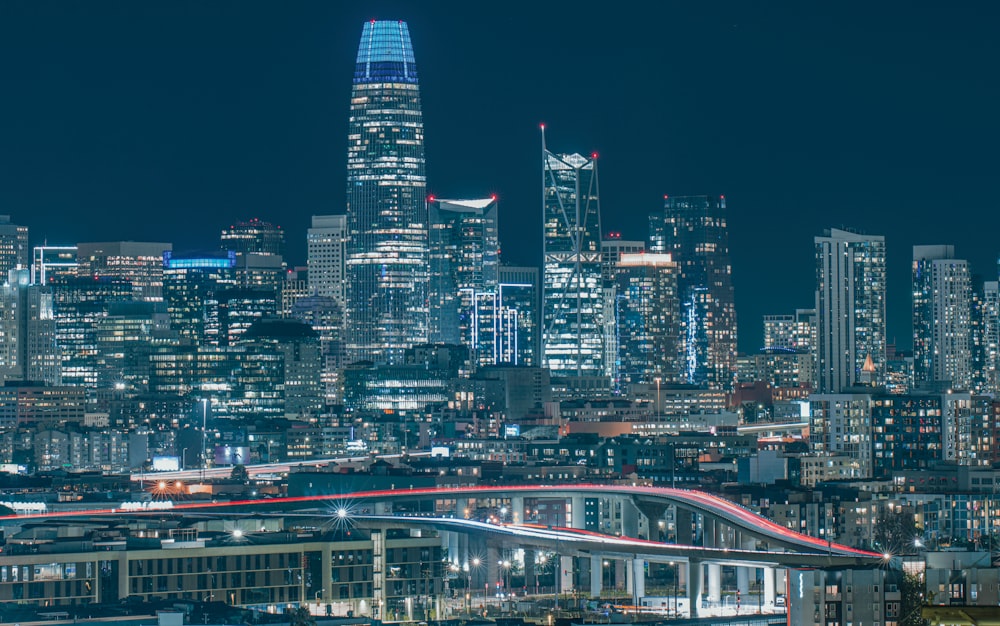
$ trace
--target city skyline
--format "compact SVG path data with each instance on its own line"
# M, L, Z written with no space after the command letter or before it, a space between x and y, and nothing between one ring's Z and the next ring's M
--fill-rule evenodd
M761 316L813 306L812 238L841 224L886 237L888 341L910 347L912 245L951 245L982 279L995 279L997 248L988 235L998 122L988 110L998 88L985 79L997 45L985 30L991 8L962 7L944 12L917 6L842 7L835 13L791 5L748 8L736 4L609 8L566 17L560 4L525 11L441 3L416 6L299 4L280 10L264 3L154 6L108 5L35 4L2 6L4 68L11 90L0 127L8 145L0 162L0 201L15 223L31 226L32 245L128 239L173 241L177 250L214 245L219 227L256 216L285 227L291 263L302 264L310 216L343 212L343 164L348 95L359 26L371 17L408 21L419 62L428 151L428 192L445 197L500 196L503 257L508 263L541 265L537 236L542 212L538 196L537 123L546 121L551 142L563 152L601 153L604 230L621 230L628 239L646 239L644 224L666 194L726 194L729 207L733 277L744 353L760 346Z

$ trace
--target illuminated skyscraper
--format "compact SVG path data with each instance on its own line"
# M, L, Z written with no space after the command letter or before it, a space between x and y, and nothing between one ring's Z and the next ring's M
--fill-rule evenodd
M831 229L815 239L817 274L816 307L817 311L817 390L821 393L840 393L862 382L866 359L871 359L873 383L883 383L886 369L885 283L886 271L885 241L883 236L871 236L838 229Z
M429 291L430 303L430 342L435 343L462 344L471 345L471 313L475 306L473 302L481 293L496 294L498 277L498 211L495 197L480 199L450 200L432 198L428 200L430 275Z
M589 158L576 154L555 154L546 149L543 127L543 262L542 329L543 363L555 376L608 376L604 348L604 295L602 281L601 232L596 154Z
M954 245L922 245L913 247L913 287L914 377L916 382L947 381L958 389L969 390L972 380L972 347L970 323L972 290L968 261L954 259Z
M679 266L678 289L681 310L682 356L685 382L714 389L729 389L734 385L736 373L737 331L734 289L732 283L725 196L679 196L665 198L664 211L650 215L650 252L668 252Z
M402 362L405 349L428 340L428 261L424 135L417 75L409 33L405 21L372 21L364 24L354 75L349 119L347 193L346 330L348 361L366 360L394 363Z

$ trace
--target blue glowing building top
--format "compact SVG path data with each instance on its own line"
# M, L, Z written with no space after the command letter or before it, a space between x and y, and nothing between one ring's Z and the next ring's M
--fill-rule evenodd
M364 24L361 40L359 46L354 77L354 84L391 82L402 83L418 83L414 56L407 25L404 21L372 20Z

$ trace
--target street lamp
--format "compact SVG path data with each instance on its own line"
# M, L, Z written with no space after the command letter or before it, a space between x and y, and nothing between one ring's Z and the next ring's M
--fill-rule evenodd
M472 568L478 569L480 567L481 561L477 556L471 560L472 569L466 566L468 576L466 594L468 602L469 612L471 615L472 591L472 575L473 571ZM485 604L485 597L484 602Z
M182 447L182 453L180 461L180 468L181 470L185 469L186 465L186 453L188 449L188 447L184 447L183 449Z

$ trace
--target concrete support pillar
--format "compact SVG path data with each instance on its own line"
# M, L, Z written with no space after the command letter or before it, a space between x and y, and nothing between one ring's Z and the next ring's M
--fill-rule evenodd
M332 597L332 544L328 542L323 542L321 549L321 596L324 601L328 601Z
M746 602L750 591L750 576L751 568L743 566L738 566L736 569L737 589L742 596L744 604Z
M707 600L712 603L717 603L721 602L721 564L713 563L706 564L708 583L708 591Z
M572 556L560 556L559 585L559 593L571 593L574 589L574 560Z
M615 590L624 588L628 589L628 578L626 575L627 561L614 559L610 561L609 567L612 571L611 575L613 578Z
M762 567L763 587L763 597L762 602L765 609L773 607L775 598L775 569L770 567Z
M697 560L689 560L687 568L687 576L688 582L687 589L687 593L690 615L691 618L697 618L700 614L700 602L703 589L702 583L703 577L701 567L701 562Z
M590 559L590 598L601 598L603 583L603 558L598 554L591 554Z
M387 501L376 501L373 505L373 511L375 515L392 515L392 507L391 502Z
M459 547L459 533L446 531L444 533L447 543L447 558L448 562L460 566L462 562Z
M632 581L631 588L632 596L635 600L637 604L641 605L643 599L645 594L645 559L635 558L631 560L631 572L630 580Z
M385 602L385 575L386 571L385 556L385 533L383 529L375 529L371 531L372 551L373 595L371 613L372 618L378 620L384 620Z
M483 585L487 598L493 597L497 591L497 584L501 579L501 575L502 569L498 563L503 559L498 546L488 544L487 549L486 566L487 578Z
M570 514L569 527L575 529L585 529L586 525L585 514L585 497L582 495L573 495L570 500Z
M535 559L536 561L536 553L534 549L525 548L523 552L523 558L524 584L527 589L528 593L537 593L536 586L537 580Z
M468 498L456 498L455 518L460 519L469 519L471 515L471 511L469 509L469 502Z
M511 522L514 524L520 524L524 523L524 517L525 505L523 496L511 496Z
M755 572L755 568L741 566L736 569L737 579L737 588L743 598L743 602L746 603L750 589L751 573ZM754 538L736 531L736 538L738 547L742 550L753 550L756 546L756 541Z

